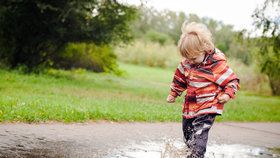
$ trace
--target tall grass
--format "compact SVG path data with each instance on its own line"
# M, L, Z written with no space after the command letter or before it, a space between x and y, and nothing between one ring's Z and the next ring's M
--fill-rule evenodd
M170 43L163 45L157 44L159 43L154 43L149 41L137 40L131 45L124 47L117 47L115 51L117 55L119 61L126 62L124 63L129 63L154 67L160 67L169 69L174 70L177 66L180 60L179 54L175 45ZM271 89L269 85L269 81L267 76L261 73L258 69L257 64L253 63L249 66L243 64L240 60L233 58L228 58L228 62L231 67L240 79L242 90L249 91L259 94L267 95L271 95Z
M121 47L117 47L115 51L117 55L119 61L120 61L133 64L150 66L152 67L173 68L177 66L180 59L176 46L171 44L161 45L159 43L155 43L148 41L141 40L137 40L132 44L127 46Z
M272 93L269 83L269 80L267 75L260 73L260 72L256 64L254 63L253 62L250 66L246 65L239 60L233 59L235 58L230 58L228 61L228 62L230 66L237 75L239 77L240 81L241 89L259 94L267 95L271 95Z

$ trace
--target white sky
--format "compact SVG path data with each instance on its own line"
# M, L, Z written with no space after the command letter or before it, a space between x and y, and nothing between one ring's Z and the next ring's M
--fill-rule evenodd
M252 23L253 23L253 19L251 17L254 11L257 6L261 6L265 0L142 0L143 3L148 6L152 6L159 10L168 9L174 11L182 11L187 14L192 13L196 14L200 17L209 17L219 21L223 21L223 23L233 25L235 30L239 30L246 29L252 31L254 27ZM126 3L140 5L141 0L122 0Z

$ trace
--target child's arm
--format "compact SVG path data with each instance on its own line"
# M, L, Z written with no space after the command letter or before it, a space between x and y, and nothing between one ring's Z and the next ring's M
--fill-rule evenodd
M176 97L181 95L182 94L185 89L186 91L187 86L186 85L186 79L184 69L182 63L182 61L177 68L174 75L173 80L170 87L171 89L169 94L167 98L167 102L170 103L176 102L175 101Z
M238 89L239 91L239 80L232 70L227 64L226 61L222 60L223 61L219 61L219 63L215 67L213 71L214 75L214 82L218 84L219 86L223 88L224 94L218 97L220 103L224 103L228 101L230 98L234 98L236 93Z

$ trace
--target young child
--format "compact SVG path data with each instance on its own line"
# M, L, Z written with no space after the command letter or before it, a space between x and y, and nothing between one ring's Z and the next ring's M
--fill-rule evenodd
M226 57L221 51L214 47L212 40L212 35L205 25L193 22L188 24L184 22L181 29L182 33L178 44L178 48L181 55L182 59L175 73L171 86L171 90L167 98L167 102L171 103L186 90L185 100L183 106L183 116L182 125L184 137L184 140L191 153L190 157L204 157L208 138L208 133L215 119L216 115L222 115L224 104L230 100L230 98L234 98L235 93L239 88L239 80L232 70L227 64Z

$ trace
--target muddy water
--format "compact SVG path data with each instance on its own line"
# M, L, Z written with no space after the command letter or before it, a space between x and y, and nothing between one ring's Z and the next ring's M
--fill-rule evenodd
M14 147L5 147L1 146L0 157L7 158L58 158L62 157L73 158L81 157L90 158L184 158L189 154L188 150L182 142L181 140L144 141L137 143L130 143L129 145L106 150L108 151L99 152L88 144L83 146L80 144L73 142L50 141L42 140L41 143L33 144L33 147L25 145L19 145L19 144ZM280 158L280 154L266 148L237 144L210 144L207 149L206 156L208 158Z
M109 154L104 158L110 158L114 157L121 158L183 158L187 157L190 153L183 143L178 140L167 140L163 142L154 142L150 141L146 142L142 142L139 144L132 144L124 148L118 149ZM208 145L206 154L205 155L206 158L279 158L280 154L270 149L259 147L255 147L246 145L236 144L211 144L213 145Z
M188 153L182 141L181 123L128 123L94 122L96 123L68 124L57 123L45 124L26 124L22 123L12 124L0 124L0 158L85 158L176 158L185 157ZM210 132L209 141L206 156L210 158L239 158L280 157L278 154L268 148L280 148L280 123L216 123Z

